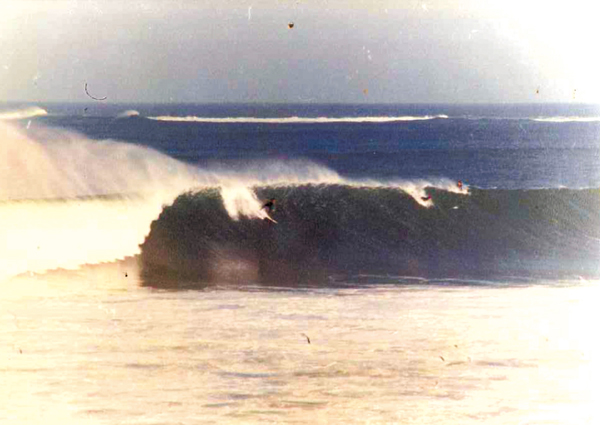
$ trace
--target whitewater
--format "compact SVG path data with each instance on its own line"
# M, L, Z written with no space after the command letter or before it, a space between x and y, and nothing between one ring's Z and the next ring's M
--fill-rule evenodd
M600 350L596 337L600 276L600 131L597 108L584 105L116 105L99 102L91 104L7 105L0 107L0 293L0 423L5 424L259 424L270 423L365 424L465 424L548 423L571 425L598 422L596 380L600 374ZM263 202L272 197L278 200L269 215L279 223L264 222Z

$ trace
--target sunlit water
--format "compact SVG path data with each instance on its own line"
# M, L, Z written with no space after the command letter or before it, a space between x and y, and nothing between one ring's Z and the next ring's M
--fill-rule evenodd
M397 285L295 290L217 287L201 291L166 292L140 288L130 264L96 266L88 270L20 278L2 284L0 302L0 424L250 424L257 423L384 424L596 424L600 416L597 410L600 355L597 343L598 283L583 282L575 285L491 286Z

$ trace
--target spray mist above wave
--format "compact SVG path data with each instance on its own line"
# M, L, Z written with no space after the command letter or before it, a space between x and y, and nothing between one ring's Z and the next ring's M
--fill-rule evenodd
M221 118L209 117L187 116L183 117L173 116L165 116L147 117L150 119L159 121L182 122L224 123L239 123L290 124L347 123L380 123L404 121L416 121L438 119L447 119L448 115L436 115L434 116L426 115L424 116L374 116L352 117L301 117L295 116L291 117L271 118L243 117L231 117Z
M0 124L0 155L7 160L0 169L0 181L11 183L0 186L0 200L68 198L123 193L155 192L158 190L176 192L189 185L195 180L194 169L152 149L108 140L104 141L93 141L80 134L63 130L55 130L39 126L29 131L23 131L7 124Z
M44 116L49 114L45 109L38 107L30 107L27 108L9 111L0 111L0 120L18 120L31 118L39 116Z
M237 220L240 216L251 217L260 217L261 202L256 195L256 189L267 187L272 188L311 185L331 186L338 185L359 188L386 188L393 189L403 192L414 199L417 203L426 208L434 206L434 202L428 197L427 188L434 188L462 195L469 195L469 190L466 185L461 189L457 187L456 182L445 178L410 180L402 180L398 179L383 181L371 179L351 179L342 177L338 173L323 166L303 160L281 162L277 161L268 163L260 162L247 164L234 170L228 167L216 166L203 170L204 176L213 176L210 182L204 179L204 186L219 187L225 208L232 219Z

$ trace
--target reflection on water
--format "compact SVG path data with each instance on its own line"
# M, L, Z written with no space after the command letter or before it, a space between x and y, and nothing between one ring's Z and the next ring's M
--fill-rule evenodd
M3 284L0 305L0 330L6 343L0 347L0 371L2 375L0 419L1 424L46 423L76 424L119 423L322 423L475 424L540 423L569 424L596 423L598 395L592 388L598 377L599 352L592 324L598 323L598 284L495 288L491 286L383 286L275 291L227 289L169 292L140 288L123 280L126 264L107 266L102 274L84 272L33 277ZM18 289L40 287L40 292Z

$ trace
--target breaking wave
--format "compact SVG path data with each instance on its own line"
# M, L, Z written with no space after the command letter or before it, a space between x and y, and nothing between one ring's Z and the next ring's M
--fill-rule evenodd
M580 122L600 122L600 117L596 116L597 117L578 117L576 116L572 117L561 116L557 117L546 117L532 118L533 121L553 123L559 123Z
M4 159L0 171L0 241L0 281L23 272L38 272L59 268L75 268L81 265L111 261L138 253L140 244L148 232L150 224L160 212L163 203L170 203L176 196L198 183L194 170L167 156L147 148L111 141L94 141L76 133L39 127L26 131L0 122L0 156Z
M0 154L5 160L0 170L0 181L8 182L0 186L0 238L4 243L0 251L0 280L25 272L41 272L58 268L72 269L82 265L113 261L140 253L140 245L150 230L150 225L159 215L163 205L170 205L176 197L191 190L211 188L220 192L230 221L242 220L250 216L259 218L260 201L252 188L260 186L281 187L310 184L344 184L376 187L383 184L375 181L348 182L333 171L308 161L300 161L259 163L235 170L223 168L201 169L185 164L149 148L110 140L94 141L78 133L39 126L26 131L3 122L0 126ZM432 206L432 201L422 201L428 182L399 182L395 186L402 187L424 206ZM440 185L451 186L452 182L439 180Z
M241 117L232 117L222 118L189 116L182 117L174 116L165 116L147 117L150 119L160 121L183 122L225 123L253 123L276 124L303 124L326 123L379 123L403 121L414 121L438 119L447 119L448 115L440 115L430 116L392 116L338 117L301 117L295 116L291 117L273 118Z
M472 278L515 275L600 277L600 189L484 190L470 187L460 190L448 179L409 181L348 180L329 169L308 161L279 161L257 162L236 170L215 166L203 169L187 165L151 149L110 140L95 141L77 133L37 126L27 131L6 123L0 123L0 155L6 160L0 168L0 181L11 183L0 186L0 241L0 280L19 274L108 262L131 256L139 256L143 284L157 287L230 281L287 284L298 282L325 283L348 276L371 274L433 278ZM269 225L260 209L265 198L277 198L277 209L271 215L278 223Z
M18 120L32 118L38 116L44 116L49 114L45 109L38 107L30 107L22 109L10 111L0 111L0 120Z
M502 278L507 276L554 277L600 277L600 190L545 189L541 190L489 190L471 189L469 196L431 187L424 190L433 197L434 206L427 209L401 188L390 186L364 186L344 184L308 184L256 187L253 208L232 216L230 198L234 194L211 188L179 196L172 205L165 207L142 245L140 259L144 284L152 286L202 285L211 282L256 282L286 286L298 282L324 284L333 280L368 274L436 278ZM270 215L279 223L275 224L260 219L256 213L260 205L258 199L277 198L277 209Z

